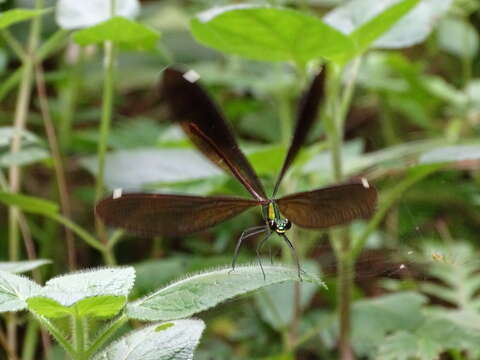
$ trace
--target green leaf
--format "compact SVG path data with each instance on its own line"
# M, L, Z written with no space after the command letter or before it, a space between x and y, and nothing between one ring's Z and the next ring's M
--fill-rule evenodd
M421 323L423 319L421 309L427 300L424 296L411 292L404 292L384 296L372 299L366 299L355 302L352 308L352 343L356 353L362 356L373 357L376 349L382 344L385 337L394 331L400 330L411 331L416 329Z
M131 50L151 50L155 49L157 42L160 37L158 32L144 25L120 16L116 16L95 26L78 31L74 36L74 40L81 45L97 44L107 41L111 41Z
M425 164L444 163L459 162L473 160L480 160L480 145L471 145L460 145L448 146L432 150L423 154L420 158L420 163Z
M241 56L252 59L270 61L294 61L303 64L310 60L322 58L330 59L343 53L351 51L353 45L350 39L317 18L300 12L284 8L271 7L242 4L215 8L200 14L191 21L191 30L196 40L205 45L220 51Z
M480 341L480 333L458 325L448 320L431 318L424 323L417 331L409 333L403 331L399 331L384 339L379 351L377 358L384 360L407 360L412 359L429 360L439 358L440 354L449 350L456 350L461 351L465 350L478 351L478 344Z
M18 194L14 194L6 192L0 192L0 202L8 206L16 206L24 211L32 213L41 214L50 214L58 212L58 205L50 201L35 197Z
M239 266L232 273L230 268L205 272L188 277L183 280L174 283L147 296L127 305L127 315L131 318L154 321L159 320L166 320L187 317L210 308L226 300L241 294L262 288L266 286L287 281L299 281L296 269L276 265L264 266L266 277L265 281L258 265L251 266ZM322 282L315 276L308 273L302 276L304 281L316 283L318 285L323 286Z
M437 36L440 48L448 52L461 58L472 58L477 54L479 47L479 36L475 28L470 23L463 19L451 17L442 20L439 25Z
M161 324L155 324L142 329L130 332L119 340L113 343L94 357L93 360L108 360L112 359L119 360L183 360L193 359L193 353L198 344L200 338L205 327L203 321L199 320L179 320Z
M275 329L279 331L288 327L294 317L294 299L295 285L292 283L282 283L280 284L275 284L259 291L255 295L255 299L261 315L262 319L271 325ZM300 307L303 309L308 305L318 288L317 284L313 283L302 282L300 285L301 287ZM318 265L314 262L309 261L304 261L301 266L311 274L319 275Z
M0 271L0 312L7 312L23 310L27 307L26 299L39 293L41 289L40 286L26 277L13 274L4 271Z
M25 9L18 8L16 9L9 10L0 14L0 29L4 29L14 24L31 19L38 16L43 15L51 11L53 9L41 9L43 10Z
M369 46L387 31L405 15L415 7L421 0L404 0L390 7L381 13L360 26L351 33L350 36L355 43L356 47L356 55L357 55L367 50Z
M86 313L90 311L84 307L88 305L97 306L105 301L113 306L119 303L118 297L126 299L133 285L135 277L135 270L131 267L123 268L104 268L68 274L50 279L37 296L53 300L64 307L69 307L76 304ZM81 305L77 304L84 299L90 299ZM48 302L51 307L55 308L52 302ZM39 303L36 299L33 304ZM41 302L40 303L42 305L46 304ZM101 314L104 310L99 311Z
M21 273L30 271L44 265L49 264L53 261L45 259L38 259L38 260L9 262L0 262L0 271L3 271L13 273Z
M53 299L42 297L33 297L28 299L27 302L29 309L39 314L48 318L59 318L71 315L83 317L110 318L118 314L125 305L126 301L126 296L95 296L89 298L83 299L70 306L64 306Z
M15 129L12 127L0 127L0 167L8 167L12 165L25 166L46 159L50 157L49 151L44 145L43 141L34 134L25 130L21 132L22 149L14 154L9 151L10 144L15 134Z
M106 186L111 189L119 188L136 189L144 187L149 184L162 182L166 183L181 182L209 177L223 175L222 171L202 156L196 151L192 149L166 149L145 148L117 151L108 153L106 158L105 179ZM82 159L82 165L86 167L90 172L96 175L98 169L96 156ZM136 171L132 173L131 168L132 164L136 164Z
M448 10L453 0L422 0L413 10L401 19L388 31L374 42L374 47L379 48L402 48L415 45L424 41L431 32L438 21ZM364 25L371 27L367 24L372 20L372 24L376 31L384 26L372 19L389 7L396 4L401 4L399 0L352 0L336 8L324 17L325 22L339 30L345 34L350 34L359 29ZM396 11L389 12L385 12L386 20L390 21L394 19ZM369 36L365 31L361 31L367 40ZM398 10L402 12L402 4Z

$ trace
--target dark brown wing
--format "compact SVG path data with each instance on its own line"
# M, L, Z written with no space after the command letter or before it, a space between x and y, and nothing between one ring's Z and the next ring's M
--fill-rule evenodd
M246 158L239 148L231 130L217 107L205 91L194 81L187 80L189 74L173 68L167 68L163 74L163 79L160 89L161 95L167 102L174 117L180 124L193 143L212 161L217 165L230 171L246 188L257 200L266 200L265 192L255 172Z
M99 202L96 207L96 213L105 224L124 229L129 232L147 237L158 236L181 236L200 231L226 220L258 204L258 202L254 200L231 197L218 197L210 196L206 197L196 196L164 194L132 193L123 195L117 198L107 198Z
M299 151L306 139L317 117L319 105L323 97L324 91L324 72L320 71L313 79L308 90L303 95L299 103L295 131L289 148L282 167L275 184L273 196L277 193L280 184L286 172L293 162Z
M377 193L374 187L364 180L345 184L336 185L311 191L292 194L281 198L276 201L281 212L285 216L295 224L302 227L309 228L324 228L344 224L358 218L367 218L372 214L376 207Z

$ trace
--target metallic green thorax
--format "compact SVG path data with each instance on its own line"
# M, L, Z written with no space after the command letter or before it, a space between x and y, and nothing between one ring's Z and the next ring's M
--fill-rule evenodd
M274 201L270 201L270 202L262 207L263 216L268 225L271 230L277 232L275 233L281 234L285 233L287 230L291 228L291 222L287 219L282 217L279 210L277 205Z

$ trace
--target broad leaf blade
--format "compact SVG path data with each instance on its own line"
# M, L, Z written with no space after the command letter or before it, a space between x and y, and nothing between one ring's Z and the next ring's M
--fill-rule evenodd
M23 273L37 268L44 265L51 263L51 260L43 259L39 259L37 260L28 261L4 262L0 262L0 271L3 271L13 273Z
M310 60L324 57L328 59L351 50L353 45L350 39L335 29L324 23L320 19L290 9L242 4L216 8L200 14L191 21L191 29L194 36L200 43L226 53L234 54L257 60L274 61L293 61L304 63Z
M190 316L194 314L208 309L232 297L270 285L287 281L298 281L297 269L274 265L264 267L266 277L265 281L258 266L245 266L237 267L232 273L230 268L206 272L195 275L174 283L147 296L127 305L127 315L132 318L151 321L176 319ZM315 276L308 273L302 276L304 281L312 282L321 286L324 284Z
M137 50L151 50L155 48L160 35L158 32L146 26L123 17L117 16L92 27L79 31L74 35L74 39L78 44L83 45L95 44L102 43L106 41L111 41L128 49Z
M0 312L17 311L27 308L26 299L39 293L41 289L40 286L26 277L13 274L4 271L0 271Z
M94 357L93 360L109 360L113 359L118 360L186 360L193 359L193 352L198 344L200 338L205 326L202 320L179 320L170 322L152 325L136 331L131 332L119 340L110 345Z

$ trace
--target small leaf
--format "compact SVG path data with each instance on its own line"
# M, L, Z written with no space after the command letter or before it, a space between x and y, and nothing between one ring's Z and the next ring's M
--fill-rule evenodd
M58 0L56 8L56 20L60 27L64 29L75 29L89 27L97 24L111 18L111 1L99 0L78 1L66 0ZM136 17L140 11L140 4L138 0L115 0L115 9L114 13L117 15L132 19Z
M43 288L39 296L52 299L64 306L70 306L84 299L100 296L116 296L127 297L133 285L135 277L135 270L131 267L123 268L104 268L68 274L50 279Z
M24 211L32 213L41 214L50 214L58 212L58 205L50 201L35 197L18 194L14 194L6 192L0 192L0 202L8 206L16 206Z
M350 39L317 18L300 12L284 8L270 7L244 4L213 8L199 15L191 21L191 29L194 36L200 43L226 53L234 54L257 60L274 61L294 61L302 63L323 57L328 59L351 50L353 45Z
M459 57L473 58L477 54L479 47L479 36L475 28L465 20L458 18L450 17L452 18L446 18L441 21L438 28L438 42L440 47L444 50Z
M270 285L287 281L299 281L296 269L275 265L263 267L266 275L265 281L258 266L239 266L232 273L230 268L206 272L195 275L174 283L147 296L127 305L127 313L129 317L137 319L154 321L159 320L168 320L186 317L208 309L223 301L238 295ZM315 275L307 274L303 276L303 280L322 286L324 285Z
M118 314L125 305L126 301L126 296L95 296L89 298L83 299L70 306L65 306L52 299L44 297L33 297L28 299L27 302L29 309L39 314L48 318L59 318L71 315L83 317L110 318Z
M5 262L0 262L0 271L3 271L13 273L23 273L37 268L46 264L50 264L52 260L42 259L29 261Z
M93 360L174 360L186 360L193 359L193 353L197 345L205 327L203 321L199 320L178 320L172 322L161 324L155 324L142 329L130 332L119 340L113 343L94 357Z
M26 299L39 293L41 289L40 286L26 277L13 274L4 271L0 271L0 312L5 312L18 311L26 308L27 306Z
M0 29L4 29L14 24L31 19L38 16L43 15L51 11L51 9L43 9L39 10L31 9L25 9L17 8L10 10L6 11L0 14Z
M97 44L107 41L111 41L120 45L128 49L137 50L151 50L155 48L160 35L158 32L144 25L120 16L116 16L97 25L77 32L74 36L74 40L81 45Z

